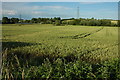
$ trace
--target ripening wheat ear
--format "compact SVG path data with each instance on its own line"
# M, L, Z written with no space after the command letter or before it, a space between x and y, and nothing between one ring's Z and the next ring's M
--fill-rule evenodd
M19 67L20 67L20 63L18 58L16 54L14 57L16 60Z
M8 79L10 78L8 69L4 70L6 71L6 79L10 80Z
M23 68L22 75L22 80L24 80L24 70Z
M8 49L7 47L3 53L2 52L2 57L3 59L7 59L7 55Z

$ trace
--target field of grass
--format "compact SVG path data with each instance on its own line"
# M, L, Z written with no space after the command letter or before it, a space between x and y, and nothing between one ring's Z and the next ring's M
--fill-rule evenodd
M118 24L118 21L111 21L111 23L116 24Z
M120 60L117 58L119 57L118 50L118 28L116 27L93 26L75 26L71 25L65 26L54 26L50 24L43 24L23 25L19 26L19 25L12 24L2 25L2 41L3 47L2 45L3 55L3 78L32 78L51 79L55 78L58 79L63 78L71 80L76 79L84 79L88 78L92 79L96 79L103 78L101 79L116 78L114 79L120 78L119 68L119 64Z

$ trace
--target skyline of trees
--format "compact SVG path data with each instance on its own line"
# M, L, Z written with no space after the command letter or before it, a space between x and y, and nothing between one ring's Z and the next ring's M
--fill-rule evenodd
M96 19L92 18L88 19L87 17L87 19L83 18L75 19L76 18L64 19L59 18L61 17L47 18L39 18L41 17L37 18L33 18L29 20L25 20L17 18L13 18L3 17L2 20L2 24L14 24L19 23L24 24L24 23L39 24L52 24L56 26L63 25L77 25L92 26L117 26L119 25L111 22L113 20L107 19Z

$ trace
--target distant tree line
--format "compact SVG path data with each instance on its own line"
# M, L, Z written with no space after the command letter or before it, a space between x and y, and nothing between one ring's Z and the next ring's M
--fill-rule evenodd
M19 19L17 18L13 18L3 17L2 20L2 24L12 24L20 22L19 21Z
M118 26L118 24L110 22L113 20L107 19L93 19L95 18L87 19L82 18L76 19L72 18L68 19L61 19L60 17L48 18L33 18L30 20L25 20L21 19L21 20L18 18L13 18L3 17L2 20L2 24L8 24L23 23L32 23L47 24L52 24L57 26L62 25L76 25L91 26Z
M77 25L90 26L118 26L118 24L110 22L113 20L105 19L95 19L93 18L89 19L85 19L81 18L79 19L75 19L67 20L63 20L62 24L63 22L63 24L72 25Z

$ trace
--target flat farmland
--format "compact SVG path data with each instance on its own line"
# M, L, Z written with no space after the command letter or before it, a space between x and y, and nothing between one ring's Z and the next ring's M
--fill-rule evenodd
M19 77L28 78L33 77L38 78L42 78L51 79L55 78L78 79L84 79L89 78L93 79L104 78L110 78L114 76L114 78L120 78L120 74L117 68L118 68L118 63L120 60L117 58L119 57L118 50L118 27L95 26L79 26L75 25L59 26L54 26L50 24L40 24L22 25L20 26L16 24L6 24L2 26L2 47L3 53L2 51L3 57L3 77L10 77L21 78Z

